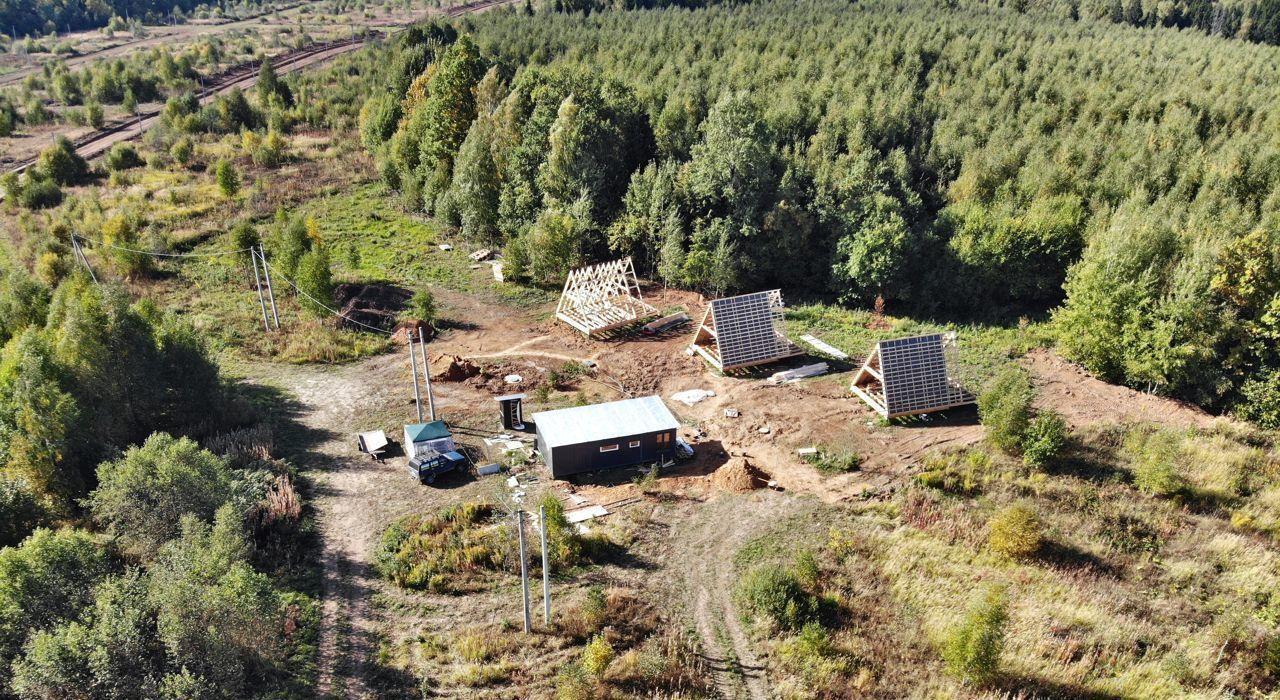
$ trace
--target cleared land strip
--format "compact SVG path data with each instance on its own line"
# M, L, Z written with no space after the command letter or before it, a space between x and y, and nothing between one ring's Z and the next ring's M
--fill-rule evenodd
M152 110L89 134L75 143L77 152L86 159L92 159L101 155L117 143L137 139L160 119L160 110ZM305 47L277 57L272 61L277 73L283 75L314 66L362 47L373 34L367 34L357 38ZM255 86L258 75L258 63L240 65L213 79L209 86L197 93L200 104L206 104L235 88L246 89ZM512 3L517 0L482 0L448 9L445 14L452 17ZM21 173L33 165L37 158L29 158L24 160L5 164L5 170Z

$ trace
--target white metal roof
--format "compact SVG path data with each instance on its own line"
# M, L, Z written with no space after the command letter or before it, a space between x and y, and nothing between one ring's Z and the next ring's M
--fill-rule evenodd
M592 442L678 428L680 423L657 395L639 398L536 413L531 416L547 448Z

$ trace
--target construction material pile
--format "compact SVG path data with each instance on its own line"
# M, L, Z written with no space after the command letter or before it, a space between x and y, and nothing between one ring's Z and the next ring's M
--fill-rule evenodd
M742 457L733 457L713 473L711 479L713 484L718 488L725 491L737 493L743 493L766 487L771 479L770 475L756 467Z

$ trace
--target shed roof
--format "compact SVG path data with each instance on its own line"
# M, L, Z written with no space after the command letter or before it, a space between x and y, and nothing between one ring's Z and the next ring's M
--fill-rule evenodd
M679 422L657 395L638 398L536 413L532 416L537 430L547 448L593 442L679 428Z
M439 420L434 422L411 424L405 426L405 436L414 443L450 437L452 436L444 422Z

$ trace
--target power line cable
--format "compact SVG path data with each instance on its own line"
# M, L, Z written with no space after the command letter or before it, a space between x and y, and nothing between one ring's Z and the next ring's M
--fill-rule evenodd
M305 297L317 305L336 316L354 324L382 334L390 336L395 334L384 329L360 322L330 307L314 297L299 288L295 283L284 276L279 271L275 271L276 277L286 282L290 286L299 294ZM266 261L262 260L264 267L269 266Z
M330 307L299 288L294 282L283 275L278 271L274 271L276 277L284 281L298 293L335 316L356 325L378 333L390 336L395 334L384 329L360 322ZM248 248L217 252L180 254L176 253L164 253L134 249L105 243L97 243L101 246L135 253L160 257L180 258L199 257L207 257L248 252L253 252L254 248ZM85 239L74 234L72 238L79 241L90 242ZM264 257L260 259L265 269L269 266Z
M250 252L254 248L239 248L233 251L215 251L203 253L164 253L153 251L142 251L137 248L131 248L103 242L94 242L76 235L71 235L83 243L87 243L94 247L113 248L117 251L122 251L158 257L214 257L222 255L233 255Z

